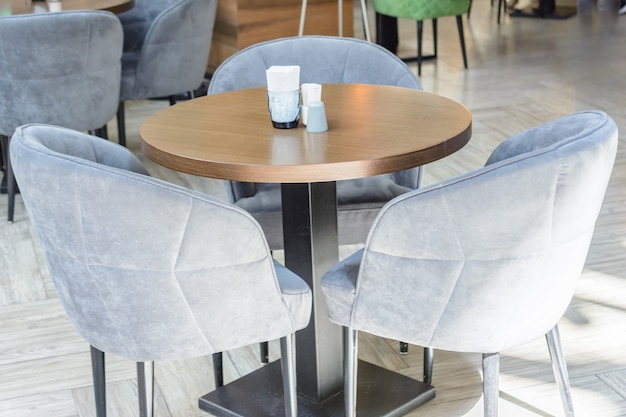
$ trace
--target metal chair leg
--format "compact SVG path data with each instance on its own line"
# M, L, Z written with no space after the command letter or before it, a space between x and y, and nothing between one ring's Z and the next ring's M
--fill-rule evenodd
M463 28L462 15L458 15L460 16L456 16L458 29L460 40L461 48L463 57L464 67L466 69L468 68L466 50L464 38L464 32Z
M432 19L433 39L433 48L434 52L433 54L433 58L437 58L438 46L438 38L437 33L438 35L438 20L436 19Z
M6 163L7 185L7 193L9 197L8 206L8 222L11 223L13 222L14 218L15 194L16 196L18 189L17 185L12 168L10 154L11 153L7 152ZM10 139L9 137L8 142L7 151L10 147Z
M500 358L498 353L493 353L489 354L483 354L482 362L483 374L483 389L484 411L484 417L498 417L498 407L499 389L498 385L499 375L499 368Z
M91 130L88 131L88 134L102 138L108 140L108 130L106 125L103 126L97 129Z
M299 25L298 36L302 36L303 35L304 25L306 18L307 0L302 0L301 11L300 20Z
M367 10L367 5L365 0L360 0L360 4L363 23L364 31L365 38L367 42L371 42L371 36L370 32L368 15Z
M550 354L553 371L558 389L560 394L566 417L574 417L574 412L568 373L565 358L562 349L558 327L558 325L545 335Z
M338 35L339 37L343 37L343 0L338 0Z
M149 361L147 362L137 362L137 377L138 385L139 405L140 417L153 417L154 405L154 362Z
M434 360L434 349L429 347L424 347L423 358L423 381L425 384L432 385L433 364Z
M216 388L220 387L224 385L223 370L223 359L222 352L217 352L212 355L213 362L214 378Z
M418 72L418 76L421 76L422 53L423 23L423 21L417 21L417 37L418 47L417 60Z
M269 346L268 342L262 342L259 344L260 354L260 360L261 364L265 365L269 363Z
M358 331L344 326L343 332L344 342L344 395L345 417L356 417L357 395L357 382L358 360Z
M92 346L91 347L91 355L92 373L94 388L96 412L96 417L106 417L106 387L105 364L105 353Z
M8 222L12 223L14 219L14 211L15 195L17 191L17 187L11 166L9 153L10 139L9 137L4 135L0 135L0 139L2 148L2 152L4 160L4 167L5 173L4 173L6 181L8 200Z
M285 413L286 417L297 417L298 413L297 408L297 397L296 374L295 351L295 334L290 334L285 337L280 339L281 357L281 364L285 406Z
M124 103L122 100L118 105L117 115L118 135L118 143L123 146L126 146L125 118L125 110Z

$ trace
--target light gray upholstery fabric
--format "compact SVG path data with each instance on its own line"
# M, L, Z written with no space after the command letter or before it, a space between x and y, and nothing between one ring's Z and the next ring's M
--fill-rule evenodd
M390 85L421 90L421 86L416 76L399 58L380 46L357 39L319 36L305 36L274 40L257 44L241 50L222 63L212 76L208 90L210 94L248 88L263 87L267 86L265 70L273 65L300 65L300 82L331 83L352 83ZM363 243L374 218L382 206L393 197L419 187L420 167L396 173L355 180L337 182L339 244ZM283 248L280 185L274 184L248 183L225 181L226 196L230 201L248 210L261 224L272 249Z
M0 134L10 137L18 126L27 123L47 123L84 131L102 128L115 114L118 106L120 79L120 59L122 54L123 34L119 20L112 13L99 11L73 11L0 17Z
M205 74L210 51L217 6L217 0L135 0L134 8L119 16L124 28L124 51L122 59L122 76L120 101L167 96L194 90L200 86Z
M305 282L272 259L260 227L247 212L215 198L149 177L140 162L123 146L63 128L40 125L27 125L16 129L10 148L15 173L57 291L68 315L81 335L95 348L140 362L205 355L288 335L308 325L311 307L311 292Z
M617 146L617 128L612 119L602 112L588 111L567 116L509 138L495 150L484 168L397 197L382 209L371 231L365 248L332 268L321 280L331 321L343 326L427 347L466 352L496 353L507 347L523 343L546 333L555 326L569 304L582 269L613 165Z

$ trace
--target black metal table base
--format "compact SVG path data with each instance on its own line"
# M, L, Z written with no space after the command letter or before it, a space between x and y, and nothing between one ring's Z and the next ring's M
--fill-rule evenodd
M199 406L203 410L220 417L265 417L284 416L283 392L280 361L275 361L200 398ZM386 416L384 417L401 416L435 397L435 388L427 384L363 361L359 361L358 372L357 414L361 417ZM303 417L344 417L344 408L343 393L340 393L320 403L298 397L298 416Z

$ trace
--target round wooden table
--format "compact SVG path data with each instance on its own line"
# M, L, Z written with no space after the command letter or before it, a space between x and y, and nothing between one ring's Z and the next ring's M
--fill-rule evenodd
M435 94L404 88L374 85L350 84L332 84L322 86L329 130L322 133L308 133L303 125L296 129L276 129L272 127L268 112L265 88L235 91L202 97L170 107L148 118L141 127L142 150L151 160L175 170L197 175L238 181L288 183L331 181L364 177L403 170L435 161L457 151L467 143L471 135L471 112L459 103Z
M118 14L131 9L134 5L134 0L60 0L60 6L63 11L84 10L106 10ZM11 15L28 14L35 12L39 8L45 10L49 10L48 1L18 0L0 0L0 9L3 13Z
M299 396L299 416L338 416L343 414L342 375L342 329L329 321L320 286L321 276L338 261L336 181L390 173L422 165L440 159L461 149L471 138L472 115L466 107L450 99L417 90L385 86L353 84L324 84L322 90L329 130L322 133L308 133L304 127L283 130L273 128L268 113L265 88L234 91L198 98L169 107L149 117L140 128L143 152L155 162L181 172L228 180L281 183L285 265L304 279L313 290L314 298L312 317L308 327L296 333L297 343L296 355ZM199 407L217 416L256 416L261 408L279 416L283 410L280 364L275 362L201 397ZM358 416L400 416L434 397L434 387L362 361L359 365L359 386L367 390L358 396Z

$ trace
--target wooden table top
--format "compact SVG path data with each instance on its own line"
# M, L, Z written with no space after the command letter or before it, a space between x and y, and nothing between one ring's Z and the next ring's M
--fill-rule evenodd
M298 129L277 129L272 127L267 108L266 90L262 88L235 91L202 97L171 106L149 117L141 126L142 149L148 158L164 166L181 172L214 178L252 182L297 183L331 181L364 177L393 172L422 165L440 159L461 149L470 139L472 116L467 108L454 100L422 91L397 87L357 84L323 84L322 99L325 105L329 130L322 133L308 133L302 123Z
M134 5L134 0L60 0L62 11L85 10L106 10L118 14L131 9ZM19 14L29 14L35 12L39 8L44 11L48 9L48 1L18 0L0 0L0 14L18 15Z

